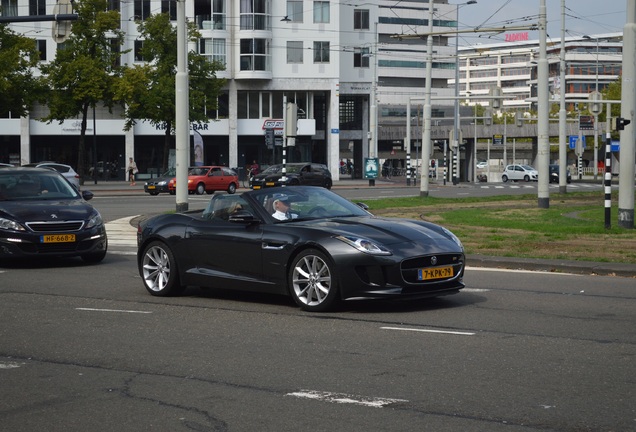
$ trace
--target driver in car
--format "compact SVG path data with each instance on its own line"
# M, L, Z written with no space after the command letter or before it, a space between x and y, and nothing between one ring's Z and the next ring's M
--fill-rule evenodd
M275 219L282 220L296 219L299 215L295 213L291 213L291 205L289 201L289 197L286 195L280 194L275 196L273 203L274 212L272 215Z

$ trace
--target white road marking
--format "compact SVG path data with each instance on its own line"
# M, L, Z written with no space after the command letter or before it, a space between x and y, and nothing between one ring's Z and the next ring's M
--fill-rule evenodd
M124 310L107 309L87 308L76 308L76 310L89 311L107 312L128 313L149 314L153 313L150 311L146 311Z
M463 292L487 292L491 291L489 289L485 289L469 288L464 288L460 291Z
M17 363L11 362L0 362L0 369L10 369L17 368L21 367L21 365Z
M564 276L586 276L581 274L558 272L554 272L543 270L532 270L510 269L495 268L481 267L474 267L468 266L464 269L472 271L488 271L495 272L512 273L535 274L559 275Z
M394 403L405 402L408 400L387 398L369 398L361 396L338 393L304 390L297 392L287 393L286 396L289 396L316 400L324 402L346 404L352 404L370 407L380 408Z
M465 332L451 331L443 330L421 329L410 328L390 327L379 327L384 330L408 331L419 332L432 333L449 334L456 335L471 336L476 334L473 332Z

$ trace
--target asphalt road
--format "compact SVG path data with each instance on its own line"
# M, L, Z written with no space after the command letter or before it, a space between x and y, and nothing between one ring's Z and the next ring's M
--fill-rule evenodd
M467 289L459 294L432 300L404 303L353 303L334 313L310 314L299 311L289 298L190 288L182 297L162 299L150 296L142 286L132 254L110 253L101 265L88 266L79 261L29 262L0 269L0 430L5 431L335 431L636 431L636 332L636 296L632 279L469 269L466 276Z

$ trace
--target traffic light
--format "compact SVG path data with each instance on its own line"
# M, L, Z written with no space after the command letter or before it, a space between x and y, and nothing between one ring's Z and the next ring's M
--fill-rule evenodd
M502 94L502 89L499 87L493 87L495 88L491 88L490 93L493 97L491 106L495 109L499 109L501 106L501 100L500 98Z
M615 130L623 130L626 128L624 127L628 125L632 122L630 120L623 118L620 117L615 119L616 123L615 124Z

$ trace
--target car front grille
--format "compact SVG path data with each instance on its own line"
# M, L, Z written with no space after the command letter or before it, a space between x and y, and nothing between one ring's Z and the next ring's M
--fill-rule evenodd
M434 255L422 256L405 260L401 264L401 273L404 281L414 284L427 284L447 281L456 278L463 271L464 262L462 254L436 254ZM423 269L443 268L446 267L453 267L453 275L448 277L432 279L433 280L418 280L418 270Z
M77 221L43 222L26 222L26 226L34 232L71 232L78 231L82 229L84 225L84 221Z

